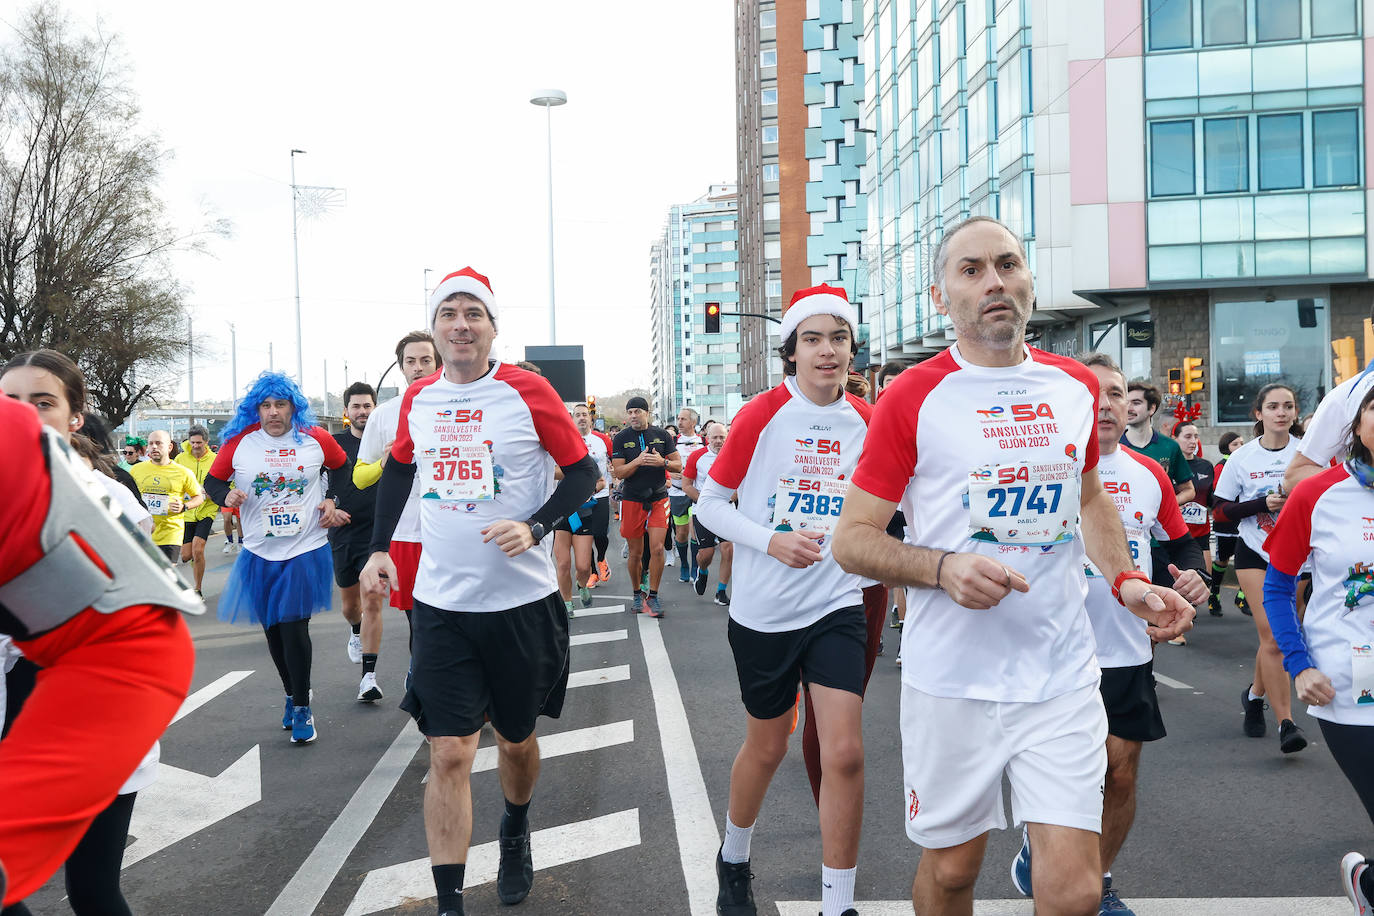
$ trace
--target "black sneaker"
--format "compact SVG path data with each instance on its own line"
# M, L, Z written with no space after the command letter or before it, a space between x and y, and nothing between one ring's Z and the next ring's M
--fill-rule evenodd
M898 610L895 604L891 609L891 616L890 627L896 629L900 629L902 621L898 618Z
M1242 702L1244 710L1244 718L1243 731L1246 736L1254 738L1263 737L1266 733L1267 727L1264 715L1265 704L1262 698L1252 700L1249 696L1251 687L1247 687L1242 694Z
M697 596L704 596L705 591L709 580L709 574L705 571L700 571L696 578L694 585Z
M529 894L533 880L533 870L530 841L530 836L528 832L514 837L499 837L500 858L498 866L497 883L498 897L503 904L511 905L520 903Z
M725 590L717 590L714 599L714 603L719 606L728 607L730 606L730 599Z
M717 916L758 916L751 885L753 875L748 861L739 864L725 863L718 850L716 866L719 887L716 908Z
M1247 599L1243 591L1238 590L1235 600L1236 607L1246 616L1253 616Z
M1291 719L1285 719L1280 724L1279 738L1281 752L1285 754L1295 753L1305 748L1309 744L1301 728Z
M1215 617L1219 617L1223 616L1223 612L1218 595L1211 594L1208 600L1208 611L1211 616Z

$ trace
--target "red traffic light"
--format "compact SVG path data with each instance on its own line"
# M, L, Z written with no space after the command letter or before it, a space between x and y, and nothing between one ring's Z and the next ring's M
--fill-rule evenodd
M717 316L720 310L717 304L712 303L707 305L707 315L712 316Z
M721 308L719 303L714 302L706 303L705 310L705 333L721 333Z

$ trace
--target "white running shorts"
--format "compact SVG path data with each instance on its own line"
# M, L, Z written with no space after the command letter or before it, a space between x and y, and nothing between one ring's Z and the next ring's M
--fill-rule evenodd
M945 848L962 844L994 828L1007 829L1001 779L1005 773L1012 788L1013 823L1035 822L1100 832L1106 760L1107 718L1096 683L1041 702L1003 702L931 696L903 684L901 698L905 824L909 839L925 848Z

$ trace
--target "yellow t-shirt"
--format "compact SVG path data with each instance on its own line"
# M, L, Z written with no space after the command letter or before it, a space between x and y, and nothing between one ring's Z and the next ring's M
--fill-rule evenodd
M205 479L216 457L216 452L207 446L205 458L197 460L191 452L188 446L184 445L181 452L172 460L193 473L198 485L203 489ZM184 513L185 519L192 522L215 517L219 510L218 506L209 499L207 494L206 500L199 506Z
M165 465L158 465L149 460L135 463L130 470L154 519L153 540L155 544L180 546L183 538L186 513L166 514L166 496L176 496L184 501L200 494L201 490L193 473L175 461Z

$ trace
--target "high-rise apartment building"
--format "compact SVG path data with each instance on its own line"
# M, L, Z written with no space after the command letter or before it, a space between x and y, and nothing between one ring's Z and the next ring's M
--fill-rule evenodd
M650 286L653 357L651 389L654 414L659 423L671 422L681 407L694 407L703 418L731 416L741 403L740 318L722 315L720 332L706 333L706 303L719 303L723 312L739 312L738 234L735 184L712 184L707 193L696 201L671 207L660 239L651 248Z
M1367 212L1372 199L1366 161L1365 47L1374 37L1360 0L919 0L868 5L864 41L864 127L875 132L863 176L869 199L867 237L869 319L882 353L917 354L948 346L954 333L930 301L931 256L947 225L974 213L998 216L1022 237L1036 277L1038 345L1066 354L1092 348L1112 353L1130 376L1150 377L1162 386L1186 356L1203 360L1202 423L1213 428L1248 424L1250 402L1261 385L1280 379L1293 386L1307 412L1332 383L1331 339L1362 334L1374 294Z

